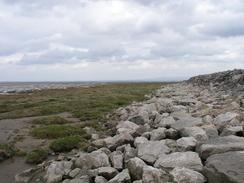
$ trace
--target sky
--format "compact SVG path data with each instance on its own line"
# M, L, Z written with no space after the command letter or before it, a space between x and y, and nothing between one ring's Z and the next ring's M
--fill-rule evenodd
M0 81L58 81L123 80L181 80L196 75L244 67L244 0L238 0L117 0L0 0Z

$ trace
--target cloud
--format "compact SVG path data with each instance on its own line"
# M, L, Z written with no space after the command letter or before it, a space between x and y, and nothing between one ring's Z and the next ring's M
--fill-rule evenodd
M199 73L222 70L236 67L243 68L244 34L244 25L243 21L244 15L243 1L239 0L227 1L207 0L203 1L191 0L154 1L150 0L62 0L44 1L32 0L0 0L0 71L0 80L13 80L20 79L24 80L35 72L36 80L44 78L52 80L67 80L66 76L77 72L76 78L70 77L75 80L89 79L93 80L101 78L107 79L112 78L116 79L154 78L163 77L167 78L175 76L185 78ZM52 77L54 67L57 78ZM15 69L25 70L26 75ZM36 67L42 68L37 72ZM195 69L189 72L188 68ZM120 74L119 70L124 70ZM87 74L78 74L78 72ZM174 72L166 72L165 70Z

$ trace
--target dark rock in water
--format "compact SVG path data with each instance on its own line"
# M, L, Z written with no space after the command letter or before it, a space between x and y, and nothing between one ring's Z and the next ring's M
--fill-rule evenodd
M206 166L204 168L204 173L208 180L208 183L243 183L244 181L244 151L237 151L233 152L229 152L220 154L213 155L208 158L206 162Z

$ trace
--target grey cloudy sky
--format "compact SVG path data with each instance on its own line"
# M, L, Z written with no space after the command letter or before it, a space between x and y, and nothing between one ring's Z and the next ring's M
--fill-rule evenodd
M244 68L244 0L238 0L130 0L0 0L0 81L17 81L72 80L106 80L151 79L157 78L166 79L184 79L193 75L237 68Z

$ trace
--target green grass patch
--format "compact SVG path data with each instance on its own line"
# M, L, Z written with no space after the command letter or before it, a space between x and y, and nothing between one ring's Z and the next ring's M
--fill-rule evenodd
M0 95L0 119L13 118L25 117L30 116L37 116L55 114L63 112L70 112L83 121L92 120L99 120L114 109L123 106L127 105L134 101L140 101L144 99L144 95L149 93L160 87L163 83L122 83L118 84L112 84L98 85L94 87L86 88L74 88L55 90L49 90L37 91L33 93L29 94L5 95Z
M16 153L16 149L11 145L5 144L0 144L0 153L1 151L0 161L2 161L9 158L13 157Z
M76 126L65 125L46 125L48 126L44 126L33 128L31 132L31 135L38 138L45 139L52 139L69 136L78 135L85 138L89 138L89 135L85 132L84 128L83 130L80 126L76 125Z
M57 139L50 144L50 149L54 151L55 152L67 152L75 148L78 148L84 150L86 149L88 145L87 140L82 138L79 136L70 136L66 137Z
M69 123L71 122L61 117L57 116L46 116L48 117L43 117L35 119L31 122L34 124L46 125L59 124L64 124Z
M30 164L38 164L42 162L46 159L47 159L48 155L48 151L44 149L36 149L27 154L26 158L26 162Z

